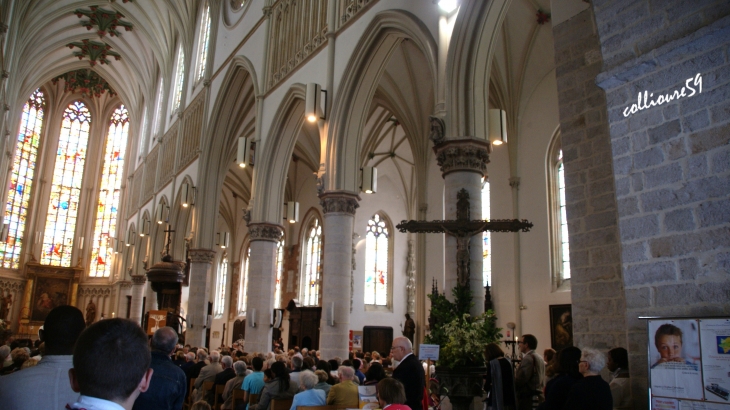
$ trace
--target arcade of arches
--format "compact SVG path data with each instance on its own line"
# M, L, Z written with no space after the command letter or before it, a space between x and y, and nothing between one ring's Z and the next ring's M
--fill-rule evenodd
M32 336L54 304L75 304L93 321L116 316L141 321L151 311L174 306L185 321L186 341L194 346L230 344L243 334L248 351L268 351L275 334L290 342L303 329L290 329L289 316L319 307L312 343L327 357L347 356L350 331L360 335L367 326L384 326L400 336L407 312L414 320L416 345L426 335L431 287L447 292L457 283L456 239L447 235L400 233L395 227L400 221L456 219L456 194L464 188L470 195L471 219L527 219L535 225L530 232L477 234L470 241L470 282L477 312L483 311L486 283L502 333L537 335L540 350L554 343L551 316L554 305L571 305L572 344L602 348L627 347L637 408L646 407L647 333L639 315L703 316L730 314L730 267L728 57L730 12L725 1L688 2L547 0L459 0L454 10L442 10L437 1L331 0L112 0L101 6L86 0L0 1L3 114L0 118L4 217L0 251L0 317L16 334ZM701 94L656 106L630 107L642 91L670 94L699 72L704 80ZM166 289L145 273L168 251L174 261L187 262L176 285ZM271 331L276 309L285 309L282 327Z

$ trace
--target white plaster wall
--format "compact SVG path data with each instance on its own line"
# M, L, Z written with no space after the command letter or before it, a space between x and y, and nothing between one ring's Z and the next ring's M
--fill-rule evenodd
M558 126L559 113L558 112L557 87L554 71L547 75L535 89L527 104L520 122L521 136L519 143L519 153L518 167L521 177L519 211L522 218L530 219L535 225L530 233L522 234L521 248L522 286L523 301L528 309L522 311L522 333L532 333L539 339L538 352L550 346L550 330L549 305L571 303L570 291L552 292L549 251L547 185L546 164L547 149L551 137Z

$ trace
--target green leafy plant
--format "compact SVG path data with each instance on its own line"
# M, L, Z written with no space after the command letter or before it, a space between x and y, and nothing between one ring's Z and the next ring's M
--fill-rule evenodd
M488 344L497 341L502 337L501 328L496 327L496 318L492 309L476 317L470 316L469 311L473 305L471 292L468 287L457 285L452 291L454 302L449 301L444 294L432 293L429 297L431 301L430 332L425 339L425 343L441 345L438 364L447 366L451 368L458 366L484 366L483 348Z

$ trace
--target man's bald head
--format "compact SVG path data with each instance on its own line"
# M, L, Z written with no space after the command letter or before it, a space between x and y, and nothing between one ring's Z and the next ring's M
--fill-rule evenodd
M404 337L398 337L393 340L391 350L392 355L395 360L401 361L407 354L412 353L412 343L408 338Z
M150 345L152 349L169 355L173 352L176 346L178 340L178 336L176 332L170 327L163 327L156 330L152 338Z

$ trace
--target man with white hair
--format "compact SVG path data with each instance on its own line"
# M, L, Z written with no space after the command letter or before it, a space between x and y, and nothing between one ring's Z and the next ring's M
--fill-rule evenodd
M203 383L206 381L214 381L216 375L221 372L223 368L220 363L220 354L217 350L210 353L209 360L210 364L202 368L194 384L195 389L193 398L197 401L204 399L203 393L201 388Z
M185 373L171 361L170 356L174 351L179 337L172 327L162 327L156 331L150 341L151 353L151 363L150 367L154 370L149 387L146 392L141 393L134 403L133 410L158 409L176 410L181 409L185 398L187 387Z
M226 355L221 358L221 363L223 370L215 376L214 381L214 392L218 385L225 386L228 381L236 377L236 374L233 368L233 360L231 356ZM222 397L219 397L219 402L222 402Z
M406 399L406 404L413 410L418 410L422 409L422 403L425 385L425 378L423 369L419 361L412 351L412 343L407 337L398 337L393 340L391 350L393 358L399 362L393 373L393 378L399 380L403 385L405 389Z
M341 382L331 387L327 399L327 405L334 405L340 408L358 408L359 406L358 385L353 382L354 376L354 368L347 366L340 366L337 371L340 381Z
M301 368L303 363L303 356L298 353L291 357L291 362L290 379L293 384L298 385L299 381L299 376L301 372Z

